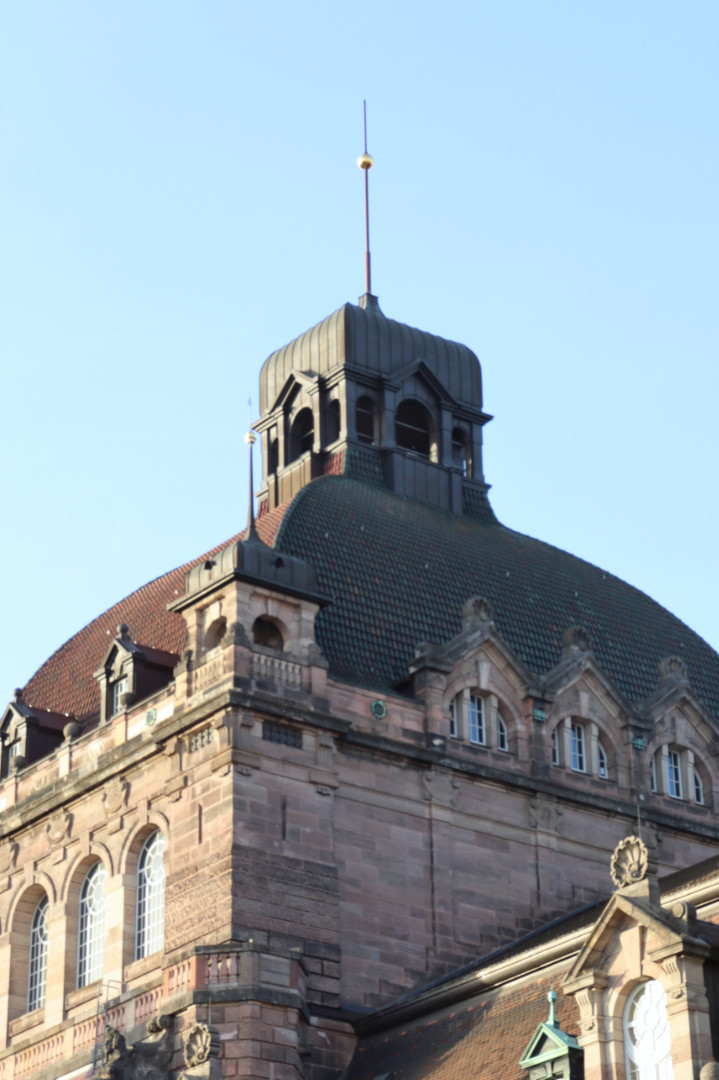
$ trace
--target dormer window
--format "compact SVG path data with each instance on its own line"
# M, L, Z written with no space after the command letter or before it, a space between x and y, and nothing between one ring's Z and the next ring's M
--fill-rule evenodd
M509 753L509 730L506 722L500 714L497 699L492 695L483 695L475 690L465 689L456 695L449 703L449 734L452 739L463 739L476 746L487 747Z
M581 719L567 718L556 725L551 734L552 765L569 767L573 772L590 775L605 780L610 780L610 762L608 750L603 738L599 733L597 725L589 721Z
M128 624L120 623L117 628L117 635L110 645L103 659L101 667L93 673L100 685L100 718L105 722L125 711L130 704L143 699L165 688L172 678L173 670L179 659L177 655L135 642L131 639ZM123 701L123 695L129 695Z
M116 681L113 685L112 690L112 716L118 715L123 709L123 704L121 699L122 695L128 692L129 688L129 681L127 675Z
M702 766L696 762L694 752L687 748L667 745L657 748L650 760L651 793L664 795L673 799L689 801L702 806L707 804L707 792L705 788L705 778L702 774Z

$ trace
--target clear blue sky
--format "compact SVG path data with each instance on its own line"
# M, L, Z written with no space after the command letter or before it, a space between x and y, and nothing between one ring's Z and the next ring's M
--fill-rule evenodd
M5 702L55 648L93 617L144 582L231 536L246 520L248 395L257 414L257 376L266 355L363 290L363 178L355 163L362 146L362 98L367 97L371 154L373 283L385 314L469 344L482 359L486 409L496 417L486 430L486 474L501 521L589 559L644 589L719 647L719 615L715 588L718 355L719 7L716 2L496 0L490 3L182 2L10 0L0 8L0 353L3 606L0 697Z

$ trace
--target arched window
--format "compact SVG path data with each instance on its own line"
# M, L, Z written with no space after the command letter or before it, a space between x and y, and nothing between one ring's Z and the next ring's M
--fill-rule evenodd
M395 420L395 436L397 445L402 448L413 451L426 457L436 461L436 438L432 418L428 409L421 402L411 399L406 399L398 405Z
M292 424L290 435L290 461L294 461L306 452L313 448L314 440L314 422L312 410L306 407L299 411Z
M705 801L703 780L695 767L693 773L694 790L695 802L699 805L704 805Z
M358 440L362 443L369 444L373 444L376 440L376 433L375 429L376 421L376 414L374 401L369 397L365 395L360 397L357 401L356 408L356 431Z
M212 621L206 632L204 644L206 650L208 651L218 646L225 636L227 625L227 620L223 615Z
M38 904L35 910L31 926L28 980L28 989L27 1008L29 1012L43 1007L45 1003L47 976L48 942L48 901L45 896Z
M138 862L137 882L136 935L135 959L142 959L163 948L164 942L165 873L164 864L165 837L158 831L151 834L143 845Z
M610 780L610 757L604 737L599 733L598 726L584 719L566 718L558 723L551 733L552 765L569 767L573 772L582 773L605 780Z
M678 800L685 800L701 806L711 802L711 783L707 789L707 773L699 763L695 763L695 754L686 747L662 745L654 752L650 760L650 780L652 793L659 794Z
M83 987L99 979L103 973L105 921L105 909L104 886L107 875L104 865L97 862L86 875L81 889L78 934L78 952L77 985Z
M466 688L455 695L449 703L449 734L452 739L462 739L474 745L509 753L509 725L501 714L497 698L491 694L483 694L477 689Z
M659 981L653 980L641 983L631 992L625 1006L623 1020L626 1072L627 1080L672 1080L673 1075L670 1036L665 993Z
M255 621L252 628L253 642L268 648L273 648L282 651L285 644L283 636L278 626L273 620L263 616L259 616Z
M598 776L603 779L609 779L609 771L606 751L600 742L597 742L597 749L598 761L597 766Z

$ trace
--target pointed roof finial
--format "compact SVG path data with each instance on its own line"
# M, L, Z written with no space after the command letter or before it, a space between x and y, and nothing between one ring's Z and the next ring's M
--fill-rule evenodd
M366 99L363 103L364 127L364 151L357 160L357 164L364 171L365 201L365 237L366 241L365 250L365 291L367 296L371 296L371 264L369 230L369 210L368 177L369 170L373 164L373 160L367 149L367 132Z
M547 1023L553 1027L557 1027L556 1012L556 1004L557 996L556 991L553 989L548 992L547 997L550 1006L548 1019Z
M252 448L256 440L254 432L250 428L244 437L245 442L249 447L249 505L247 531L246 540L254 539L258 538L255 526L253 486L253 459Z

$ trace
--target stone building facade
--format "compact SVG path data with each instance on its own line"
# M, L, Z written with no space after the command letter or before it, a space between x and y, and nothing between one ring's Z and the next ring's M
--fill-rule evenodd
M481 466L483 413L479 362L470 350L386 319L372 296L346 306L266 361L261 374L263 484L247 532L139 590L93 622L55 653L7 708L2 721L0 883L0 1079L190 1075L322 1080L363 1074L357 1055L384 1039L404 1007L415 1017L468 995L462 971L480 957L507 956L512 972L484 980L486 994L529 1002L553 963L567 988L559 1010L580 1026L598 1005L587 958L611 940L642 978L641 948L652 952L645 974L657 980L658 949L692 937L696 914L661 915L658 889L600 919L611 853L637 823L661 874L682 872L717 852L719 656L667 611L609 574L502 526L492 513ZM624 1077L594 1045L606 1036L579 1032L588 1074ZM713 940L682 968L682 987L701 983ZM692 1049L709 1061L712 1038L708 1004ZM625 922L645 918L651 900L655 921L635 948ZM526 1044L540 1020L532 1010L511 1025ZM550 933L544 956L520 941ZM579 918L571 933L541 930Z

